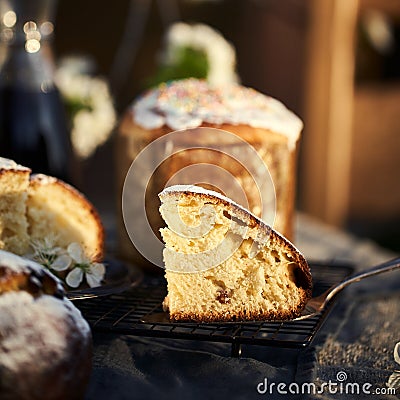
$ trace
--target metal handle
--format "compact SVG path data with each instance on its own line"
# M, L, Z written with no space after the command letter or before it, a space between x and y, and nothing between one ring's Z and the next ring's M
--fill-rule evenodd
M334 296L340 291L347 286L351 284L372 276L373 276L400 268L400 257L396 258L368 269L355 274L352 276L344 280L332 288L328 296L327 295L327 300L331 299Z

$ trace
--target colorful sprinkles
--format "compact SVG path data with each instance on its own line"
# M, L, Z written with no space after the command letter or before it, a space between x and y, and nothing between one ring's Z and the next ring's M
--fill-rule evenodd
M302 121L277 100L262 94L253 89L236 84L232 84L216 87L212 86L204 80L190 79L181 80L164 83L140 97L133 105L134 119L137 124L147 129L155 129L167 124L173 130L193 128L200 126L204 122L217 125L222 124L228 124L237 125L242 124L260 128L270 129L287 136L295 144L303 126Z

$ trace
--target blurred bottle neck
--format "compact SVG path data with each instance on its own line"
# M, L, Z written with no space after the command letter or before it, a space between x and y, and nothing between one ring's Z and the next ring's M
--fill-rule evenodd
M51 44L54 30L54 26L51 20L55 5L55 0L0 0L0 63L1 67L0 78L0 86L17 86L26 89L46 91L53 89L54 62Z

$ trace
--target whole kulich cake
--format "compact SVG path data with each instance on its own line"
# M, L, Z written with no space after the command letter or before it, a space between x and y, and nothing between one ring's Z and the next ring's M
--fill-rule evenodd
M92 352L92 341L89 326L77 308L65 297L61 282L40 265L11 253L0 250L0 399L5 400L83 400L91 370Z
M87 256L95 260L101 260L104 250L104 230L98 214L93 205L79 192L71 186L55 178L40 174L32 175L30 169L17 164L11 160L0 158L0 249L6 250L19 255L26 255L30 249L30 243L34 240L49 237L53 240L55 246L66 247L73 242L81 244Z
M253 89L234 84L219 86L212 86L204 80L186 79L163 84L145 93L135 101L125 114L121 122L117 139L117 169L119 176L118 182L121 192L128 169L133 160L148 144L172 131L199 128L217 128L232 133L252 145L270 171L276 194L276 215L273 227L288 238L293 238L293 217L295 186L295 176L297 145L303 125L300 119L291 112L280 102ZM250 209L257 216L266 219L264 213L271 211L269 206L262 208L261 199L253 178L246 167L223 152L235 155L239 148L230 148L231 144L213 133L209 133L199 139L194 135L188 135L186 143L168 143L163 150L166 156L171 152L170 156L157 169L147 186L146 207L148 219L155 232L163 225L157 212L157 194L169 183L199 184L205 180L196 181L189 177L185 181L181 173L179 182L170 182L170 179L190 165L206 163L215 165L230 174L245 192L249 204L245 204L229 192L229 186L223 191L236 201ZM123 256L139 260L139 256L134 250L123 225L121 217L120 238L120 249ZM198 148L185 151L172 152L180 147L195 146L199 147L213 144L221 148L221 152L213 152ZM222 188L218 183L210 186L202 185L209 189ZM222 179L224 174L214 174L213 178ZM247 164L251 163L253 157L248 157ZM261 177L261 181L265 181L266 177ZM136 190L133 184L131 190Z
M172 320L195 321L286 320L299 316L311 296L312 280L308 265L304 257L290 242L254 215L221 194L191 185L179 185L166 188L159 195L161 202L160 212L167 225L161 232L165 245L163 256L166 270L165 275L168 285L168 293L163 305Z

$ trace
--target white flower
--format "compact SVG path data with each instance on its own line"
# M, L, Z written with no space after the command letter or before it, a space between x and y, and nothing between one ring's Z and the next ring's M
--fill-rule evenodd
M72 262L71 258L67 255L66 254L62 254L58 256L57 257L52 264L51 263L50 269L57 271L63 271L67 270L70 266Z
M87 282L90 287L95 287L100 286L105 274L105 268L103 264L95 262L86 257L81 246L77 243L71 243L66 250L55 245L55 239L47 237L46 238L32 241L31 246L33 249L33 253L24 256L39 263L50 270L62 280L68 270L65 281L68 286L75 288L79 286L85 276ZM58 273L65 271L63 275Z
M99 263L94 263L89 259L85 256L82 247L77 243L71 243L67 249L68 256L72 259L72 262L74 266L72 270L68 273L66 277L66 281L67 285L74 288L78 287L81 283L83 279L84 275L89 286L93 288L101 285L101 282L104 278L105 272L105 268L103 264Z
M35 261L50 269L61 271L67 269L69 265L64 265L68 262L61 256L62 250L59 246L55 246L55 238L50 237L46 237L43 239L36 239L31 242L31 246L33 250L33 253L24 256Z
M394 348L394 359L397 364L400 364L400 342L397 342Z
M169 28L166 38L167 42L163 62L168 65L173 64L177 51L183 47L190 47L197 50L203 51L206 55L209 67L207 79L211 84L224 84L234 82L238 82L238 77L235 71L236 65L236 56L234 47L220 33L209 26L204 24L188 24L180 22L174 24Z
M387 386L391 388L395 388L396 390L400 390L400 372L396 369L390 376L386 385ZM394 359L397 364L400 364L400 342L397 342L394 348Z
M82 158L86 158L93 154L97 147L105 143L111 134L116 122L116 115L111 94L105 80L98 77L94 77L82 72L75 64L80 60L73 60L70 62L66 62L61 65L56 72L56 82L62 96L67 104L71 104L78 108L71 117L72 123L71 139L75 153Z

